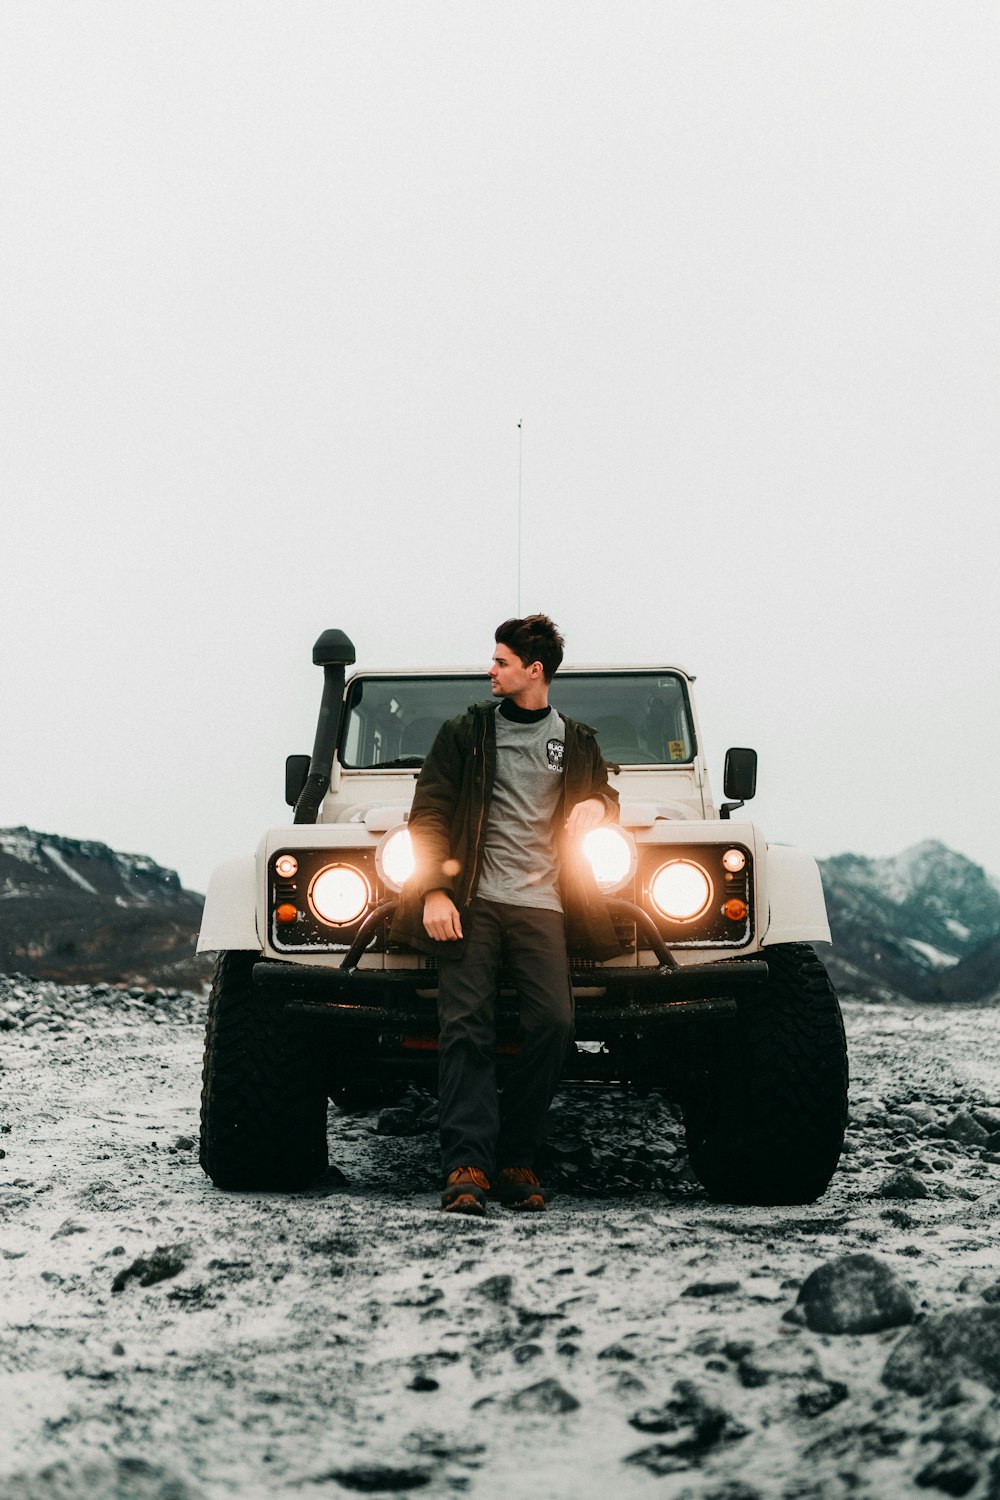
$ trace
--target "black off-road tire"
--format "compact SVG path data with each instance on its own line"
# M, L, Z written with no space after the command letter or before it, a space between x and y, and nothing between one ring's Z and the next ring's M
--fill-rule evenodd
M217 1187L233 1190L286 1190L305 1187L327 1168L327 1097L313 1039L279 1023L273 1009L253 991L252 972L257 954L235 950L219 954L209 1001L203 1076L200 1163Z
M684 1103L687 1146L692 1169L711 1197L734 1204L787 1204L812 1202L826 1190L841 1155L847 1116L848 1063L845 1033L838 1001L822 963L808 944L787 944L764 950L771 977L764 992L740 999L738 1018L732 1026L715 1028L700 1050L699 1064Z

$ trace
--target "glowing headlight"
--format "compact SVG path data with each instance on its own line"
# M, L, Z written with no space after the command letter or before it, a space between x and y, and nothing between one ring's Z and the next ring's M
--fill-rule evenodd
M678 859L663 866L657 871L650 885L650 897L661 914L670 920L681 922L694 921L703 914L711 901L713 888L711 879L703 868L687 860Z
M746 857L742 850L735 848L730 848L722 856L722 865L728 872L735 873L743 870L746 864Z
M630 835L615 827L603 826L592 830L583 838L583 850L590 864L599 889L605 892L611 892L624 886L633 876L637 859L635 843Z
M332 925L344 925L357 919L364 911L370 900L369 884L359 870L349 865L330 865L321 870L314 879L309 892L309 900L315 914L323 921Z
M383 883L395 892L400 890L413 873L415 864L411 838L404 824L389 831L380 841L376 851L376 868Z

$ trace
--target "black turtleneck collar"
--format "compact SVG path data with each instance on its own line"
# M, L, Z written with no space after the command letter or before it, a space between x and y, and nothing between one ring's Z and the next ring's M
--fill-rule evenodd
M513 722L523 724L532 724L540 721L550 714L551 710L550 706L534 710L524 709L509 699L503 699L498 711L507 719Z

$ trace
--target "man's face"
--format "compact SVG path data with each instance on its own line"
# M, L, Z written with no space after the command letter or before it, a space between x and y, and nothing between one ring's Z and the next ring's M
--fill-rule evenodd
M530 688L542 678L541 665L537 663L527 667L511 648L501 643L496 643L491 666L488 673L494 697L510 698Z

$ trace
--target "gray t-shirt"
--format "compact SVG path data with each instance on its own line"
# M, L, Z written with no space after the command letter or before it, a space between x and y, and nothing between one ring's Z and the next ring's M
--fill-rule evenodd
M563 911L558 889L559 862L553 839L552 821L562 790L565 725L555 709L536 722L524 723L509 719L498 709L495 714L497 751L495 783L481 851L481 873L476 893L483 898L505 904Z

